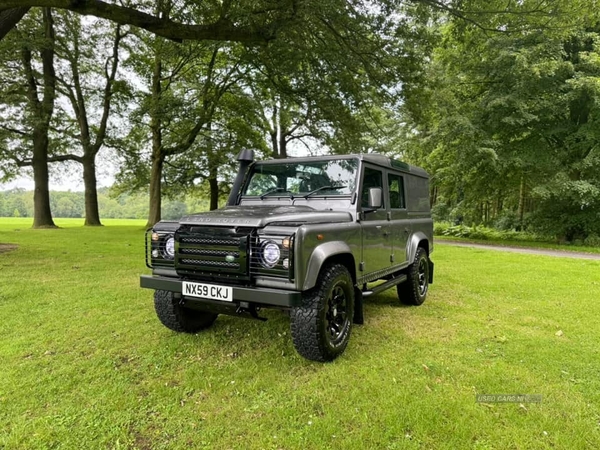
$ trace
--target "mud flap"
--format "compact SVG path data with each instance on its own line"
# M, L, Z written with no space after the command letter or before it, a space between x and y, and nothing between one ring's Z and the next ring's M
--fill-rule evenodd
M429 278L428 282L429 284L433 284L434 276L434 263L430 260L428 260L429 270Z
M363 307L363 298L362 291L356 287L355 288L354 311L353 323L361 325L364 324Z

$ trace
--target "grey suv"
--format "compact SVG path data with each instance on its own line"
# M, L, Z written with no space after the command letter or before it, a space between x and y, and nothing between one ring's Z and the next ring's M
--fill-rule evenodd
M341 354L347 346L353 324L363 324L363 299L395 286L401 302L413 305L423 304L433 277L433 226L430 210L427 173L422 169L376 154L294 158L253 162L253 152L246 150L239 154L240 168L226 207L215 211L190 215L178 221L161 221L146 233L146 263L152 270L152 275L141 275L141 287L155 289L154 300L157 316L165 326L175 331L194 333L211 326L220 313L263 320L259 315L260 308L275 308L287 312L291 320L291 334L295 348L305 358L318 361L331 361Z

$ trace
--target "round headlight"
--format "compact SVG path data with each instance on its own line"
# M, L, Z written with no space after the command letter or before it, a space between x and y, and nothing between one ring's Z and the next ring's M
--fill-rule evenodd
M261 256L262 264L265 268L271 268L275 266L278 262L280 257L280 249L278 245L273 241L267 241L262 244Z
M162 254L163 252L163 257L166 259L173 259L175 255L175 241L173 236L170 237L165 240Z

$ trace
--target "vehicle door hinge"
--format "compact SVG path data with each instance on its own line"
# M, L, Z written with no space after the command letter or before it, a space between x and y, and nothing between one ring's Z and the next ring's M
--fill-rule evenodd
M395 259L395 258L394 254L391 254L390 257L390 262L393 263L394 263Z
M365 264L364 262L360 262L359 265L359 271L361 271L361 272L365 270Z

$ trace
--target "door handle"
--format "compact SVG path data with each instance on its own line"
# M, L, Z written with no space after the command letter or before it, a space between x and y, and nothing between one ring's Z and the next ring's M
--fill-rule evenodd
M377 228L375 229L379 230L383 227L380 225L379 225L375 227Z

